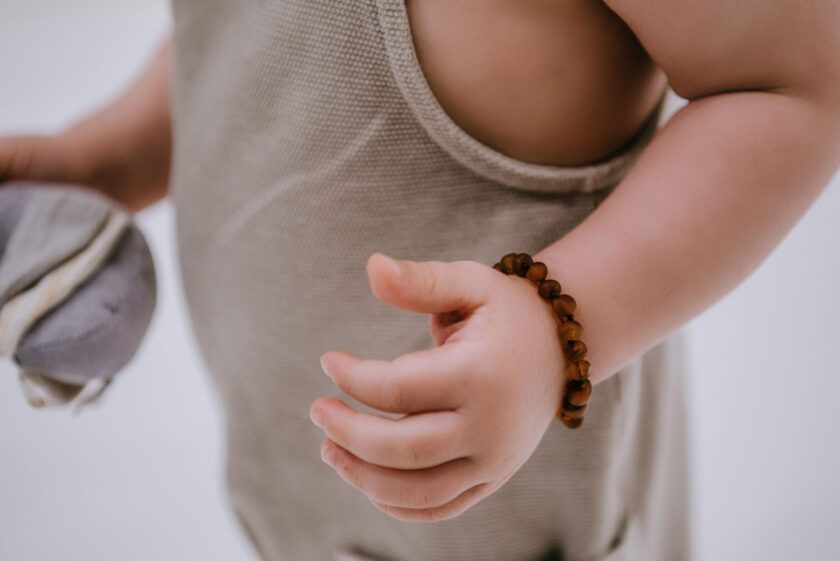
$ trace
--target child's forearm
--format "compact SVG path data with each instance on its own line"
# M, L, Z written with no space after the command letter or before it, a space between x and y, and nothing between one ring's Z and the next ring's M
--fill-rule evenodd
M591 215L568 235L534 255L579 303L575 316L583 326L594 383L604 380L724 296L748 276L784 238L827 184L840 161L840 108L837 103L762 91L740 91L696 99L676 113L650 144L629 174ZM796 286L767 305L778 307L782 319L797 299ZM791 327L780 321L780 337Z
M0 182L7 180L23 180L81 184L98 190L136 211L148 206L164 197L167 193L172 144L170 98L171 40L167 38L134 80L119 96L58 134L0 137Z
M134 210L139 210L156 202L167 195L172 151L170 86L172 45L171 38L167 38L134 79L121 94L98 110L67 129L58 137L73 147L78 161L85 163L84 183L97 188Z

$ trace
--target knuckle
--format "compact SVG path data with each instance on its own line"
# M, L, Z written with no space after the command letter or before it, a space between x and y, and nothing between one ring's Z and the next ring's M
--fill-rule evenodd
M402 496L402 500L401 504L407 505L411 508L432 508L440 505L439 491L432 489L427 485L407 485L402 487L401 492Z
M367 492L364 479L361 477L358 469L354 462L350 460L342 454L341 457L336 460L336 467L344 474L344 478L356 488L363 492Z
M420 511L420 521L429 522L438 522L444 519L445 509L443 508L431 508L429 509L425 509Z
M395 378L386 378L387 381L383 382L380 387L380 401L383 407L389 409L400 412L406 412L408 403L408 397L404 388L397 382Z
M358 460L344 453L341 453L336 456L334 468L346 482L360 491L367 495L371 494L370 482L368 481L362 468L359 464Z
M432 267L426 266L420 268L421 276L421 289L422 295L428 298L434 296L437 291L437 281L435 273Z
M452 507L445 507L437 510L435 514L436 518L436 521L442 521L454 518L458 516L464 512L467 508L467 506L456 506Z
M487 357L479 345L473 344L463 346L457 354L453 358L453 369L465 375L469 375L472 373L488 367L488 362Z
M345 387L355 387L354 380L364 380L376 361L369 359L364 359L348 364L345 363L333 364L330 370L330 375L334 380L336 384L340 384Z
M458 378L457 382L461 392L465 395L472 396L482 389L482 385L486 379L485 371L487 368L485 361L479 360L475 360L471 353L463 352L456 358L457 364L454 368L458 373Z
M411 440L406 442L406 459L411 461L413 465L426 464L436 464L448 447L448 440L445 435L438 431L420 434Z
M475 281L475 286L485 282L493 282L504 278L506 276L500 274L491 266L472 260L463 260L454 262L459 267L462 269L462 273Z
M460 260L458 261L452 262L463 269L466 273L477 274L484 274L489 271L493 271L492 267L476 261L470 260Z
M348 430L346 427L347 423L341 422L337 422L331 419L329 415L324 415L324 429L328 436L343 448L347 450L354 450L356 445L355 438L353 437L352 430Z
M462 371L459 381L459 385L464 395L469 396L476 396L476 390L480 387L481 375L475 368L469 368Z
M407 468L416 467L420 462L422 457L414 442L404 439L399 439L393 447L395 464Z

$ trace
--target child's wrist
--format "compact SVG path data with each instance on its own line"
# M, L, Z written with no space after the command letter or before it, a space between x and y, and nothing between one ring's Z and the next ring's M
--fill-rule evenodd
M590 363L585 359L588 350L582 339L583 327L573 318L577 305L573 297L562 293L562 288L559 282L548 277L547 267L543 262L535 261L526 253L507 253L493 268L505 274L513 274L528 279L536 285L538 295L551 306L558 324L557 333L562 350L563 364L561 371L564 375L562 396L555 417L563 422L569 429L581 426L592 391L592 386L589 380Z

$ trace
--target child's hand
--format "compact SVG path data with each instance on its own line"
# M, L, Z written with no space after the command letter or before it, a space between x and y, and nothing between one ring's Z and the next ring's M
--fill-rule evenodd
M375 409L408 414L396 421L384 416L357 412L338 399L318 398L310 407L310 417L328 436L320 453L345 481L362 491L380 510L405 521L439 521L457 516L504 484L533 453L560 404L564 377L564 361L552 309L539 297L535 284L521 277L505 275L489 266L474 261L430 262L399 261L404 271L400 278L386 256L374 253L368 261L367 270L373 293L381 300L396 307L429 314L436 348L407 353L391 361L361 359L341 351L329 351L322 356L322 366L342 390Z

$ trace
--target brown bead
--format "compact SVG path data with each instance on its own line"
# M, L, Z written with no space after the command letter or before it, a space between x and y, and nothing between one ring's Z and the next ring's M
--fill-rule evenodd
M498 271L501 271L501 264L502 263L498 262L493 265L493 268Z
M554 299L560 296L561 292L561 286L559 282L552 279L544 280L539 284L538 293L543 299L550 300Z
M575 429L579 427L583 424L583 417L579 417L576 419L571 419L565 416L560 420L562 420L564 425L565 425L571 429Z
M531 264L526 273L526 278L533 282L538 283L546 278L547 274L547 266L542 262L536 261Z
M568 396L564 396L562 405L563 415L564 415L572 419L577 419L583 417L589 405L576 406L568 402Z
M502 272L506 274L513 274L513 261L517 255L517 253L509 253L504 255L500 261L501 267Z
M526 253L520 253L513 259L513 270L515 274L521 277L525 277L527 272L533 262L531 256Z
M576 361L582 359L586 356L588 350L584 342L579 340L569 340L564 347L564 355L567 360L572 361Z
M565 340L569 341L581 339L582 332L582 328L581 324L574 320L567 320L559 325L558 330L559 335Z
M552 300L551 303L554 312L561 318L572 315L575 311L576 305L574 298L567 294L561 294L560 296Z
M562 416L573 420L578 419L583 419L586 407L584 407L574 411L570 411L563 408Z
M592 386L590 380L571 380L568 384L566 390L566 397L569 403L576 406L583 406L587 404L592 392Z
M574 419L567 416L561 413L562 414L558 417L563 423L567 427L573 429L579 428L583 423L583 417L581 417Z
M590 369L590 363L585 360L575 360L577 361L572 361L567 364L566 371L570 380L580 381L581 380L585 380L589 377Z

